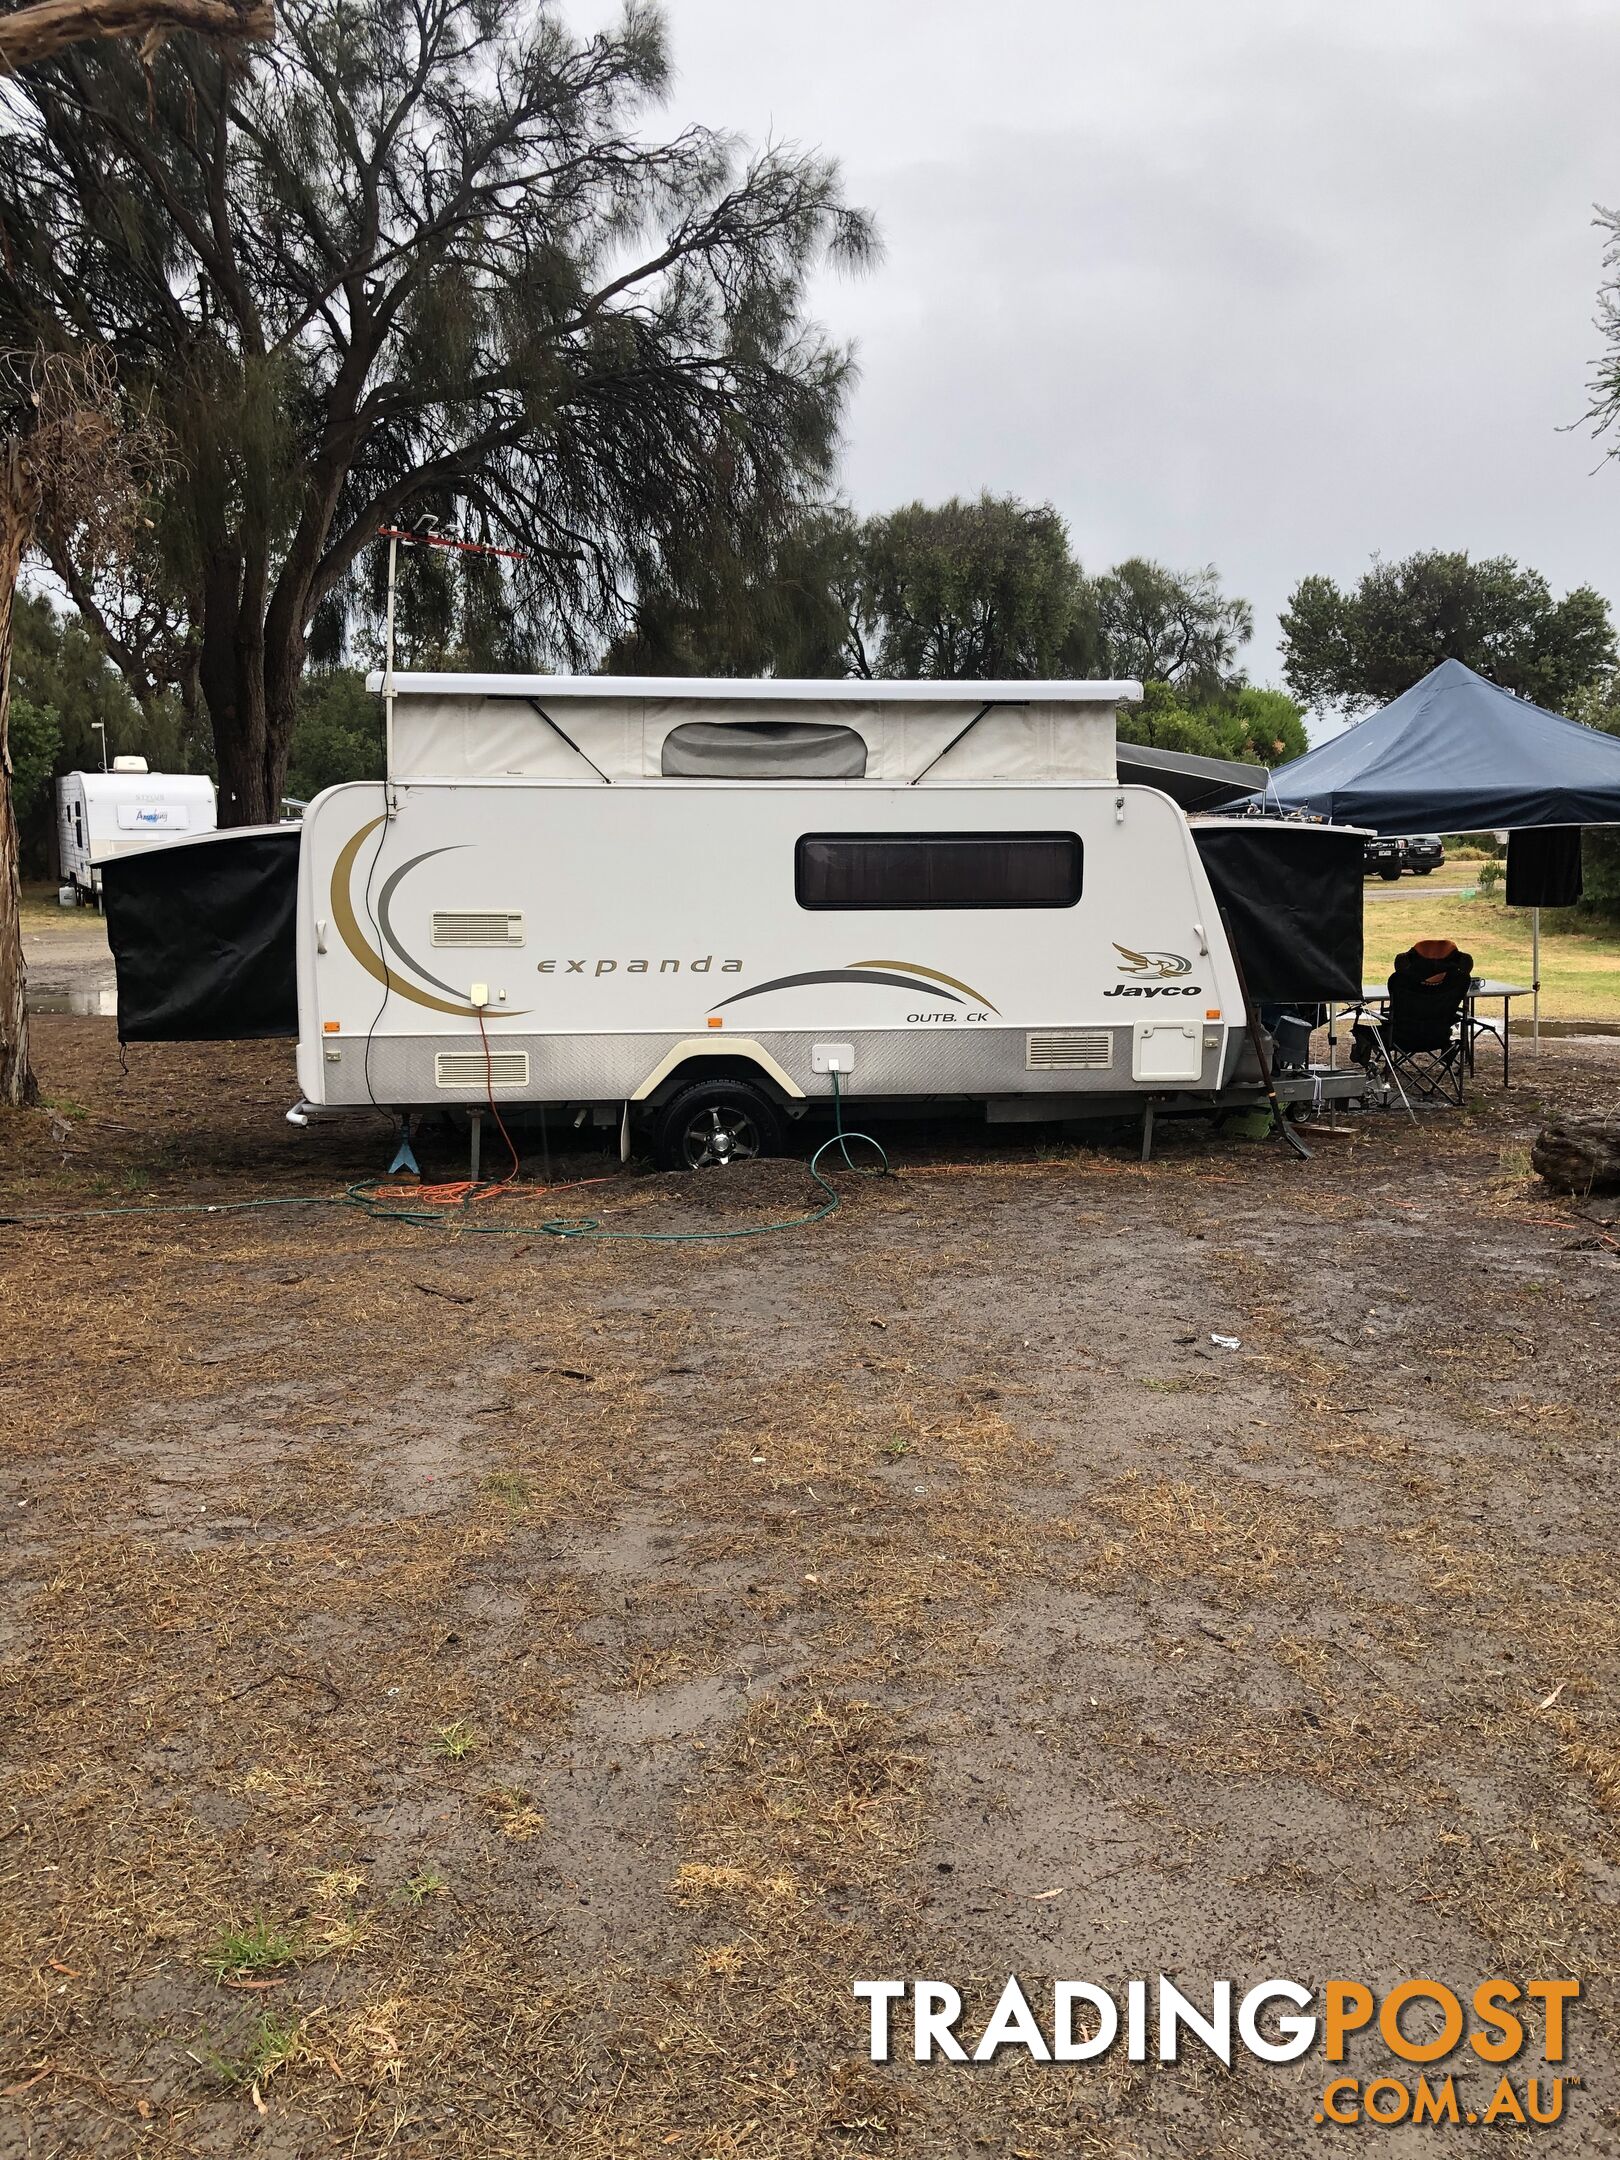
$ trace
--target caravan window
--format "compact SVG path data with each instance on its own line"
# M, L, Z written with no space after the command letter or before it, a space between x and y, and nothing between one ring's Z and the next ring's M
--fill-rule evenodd
M867 747L860 733L844 725L804 722L729 723L696 721L675 726L664 740L660 767L664 777L695 777L729 779L860 779L866 775Z
M800 837L796 853L796 894L805 909L912 910L958 908L1058 908L1076 905L1082 886L1082 844L1077 834L1060 832L816 834Z

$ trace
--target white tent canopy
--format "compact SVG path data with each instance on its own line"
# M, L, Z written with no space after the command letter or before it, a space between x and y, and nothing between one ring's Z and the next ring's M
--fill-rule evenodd
M369 685L391 699L389 772L394 779L528 777L615 782L663 777L829 777L906 783L1115 779L1115 708L1142 695L1136 681L977 682L586 677L399 673L390 685L374 674Z

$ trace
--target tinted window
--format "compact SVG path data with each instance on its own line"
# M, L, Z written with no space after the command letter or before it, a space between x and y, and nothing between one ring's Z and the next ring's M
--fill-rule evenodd
M796 854L796 894L804 909L903 910L907 909L1068 907L1078 902L1082 883L1082 846L1074 833L811 834L800 838Z

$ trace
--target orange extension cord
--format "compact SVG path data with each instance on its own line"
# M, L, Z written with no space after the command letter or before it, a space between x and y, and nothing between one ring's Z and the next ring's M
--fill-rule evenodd
M464 1208L472 1204L498 1200L514 1193L526 1199L612 1181L605 1176L549 1186L517 1188L521 1167L518 1152L499 1111L494 1095L491 1053L482 1009L475 1008L485 1061L487 1108L510 1156L510 1171L500 1179L471 1179L432 1184L403 1182L397 1189L407 1191L413 1200L432 1207Z

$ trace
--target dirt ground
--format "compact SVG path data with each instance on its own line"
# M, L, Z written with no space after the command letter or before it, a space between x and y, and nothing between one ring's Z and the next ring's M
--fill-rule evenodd
M1309 2153L1328 2065L1127 2061L872 2065L855 1979L924 1976L960 1987L971 2042L1006 1980L1172 1978L1207 2009L1212 1981L1364 1979L1576 1978L1563 2120L1533 2133L1493 2125L1493 2152L1620 2153L1620 1753L1619 1238L1612 1205L1554 1199L1528 1171L1542 1107L1614 1106L1620 1044L1558 1045L1455 1115L1365 1118L1300 1164L1276 1145L1172 1128L1153 1163L1051 1134L905 1130L890 1179L853 1181L831 1220L756 1241L671 1245L565 1240L537 1225L587 1211L615 1229L720 1229L801 1213L815 1197L799 1162L672 1180L576 1152L552 1173L610 1182L489 1209L508 1237L415 1228L333 1205L165 1214L166 1206L333 1195L386 1163L383 1125L289 1129L290 1046L132 1047L123 1071L112 1021L42 1014L35 1042L46 1108L0 1120L0 1215L106 1210L71 1223L0 1226L0 1683L0 2154L519 2155L1075 2160ZM1465 2047L1440 2065L1481 2106L1497 2078ZM1421 2153L1433 2130L1362 2131L1356 2149ZM1364 2035L1347 2067L1369 2079L1392 2059Z

